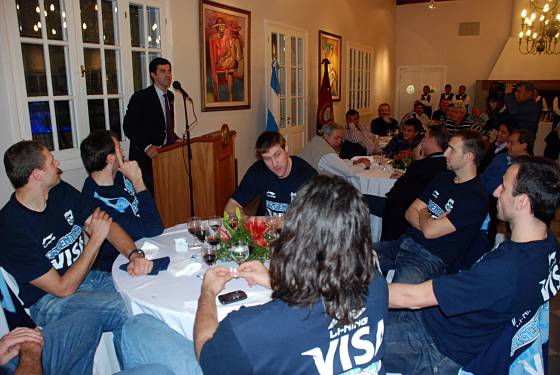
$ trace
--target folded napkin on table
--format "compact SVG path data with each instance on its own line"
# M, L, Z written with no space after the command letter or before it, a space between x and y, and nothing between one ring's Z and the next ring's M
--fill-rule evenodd
M153 268L151 272L147 275L156 275L161 271L163 271L167 270L170 262L170 258L168 256L160 258L151 260L153 261ZM119 268L122 270L127 271L128 263L125 264L122 264Z
M194 275L198 271L199 271L201 267L201 263L196 261L190 258L178 256L173 258L169 267L169 271L175 276Z
M154 259L155 256L159 250L159 247L147 241L141 246L141 250L145 252L145 257L150 260Z

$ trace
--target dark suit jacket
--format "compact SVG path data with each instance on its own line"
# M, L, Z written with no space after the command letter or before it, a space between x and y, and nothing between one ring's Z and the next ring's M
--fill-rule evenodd
M129 102L126 114L125 114L123 127L126 135L131 141L129 156L130 160L136 160L145 176L152 176L152 167L151 160L144 151L148 145L160 146L164 144L166 132L165 117L155 87L152 85L147 88L134 93ZM169 89L168 94L172 113L173 107L174 95Z
M397 239L402 234L409 225L405 217L405 212L412 203L423 191L434 177L446 170L446 162L441 153L434 153L423 159L413 162L407 170L405 174L396 181L392 189L386 194L387 200L383 214L383 223L381 241Z

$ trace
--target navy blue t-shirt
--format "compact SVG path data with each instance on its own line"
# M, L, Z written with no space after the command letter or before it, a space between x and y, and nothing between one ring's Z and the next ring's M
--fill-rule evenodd
M383 334L388 308L388 293L385 279L377 271L369 286L364 308L352 324L336 328L334 323L325 313L323 302L318 302L310 308L291 307L279 300L274 300L264 305L244 308L229 314L220 324L213 337L203 345L200 360L200 364L205 374L317 374L360 373L359 369L368 369L361 373L374 374L384 374L385 370L381 363L384 353Z
M135 241L144 237L151 237L159 235L163 232L163 228L160 217L153 199L149 191L145 190L139 193L135 191L132 183L121 172L117 172L114 179L114 185L108 186L98 186L90 176L85 181L82 190L82 194L89 199L93 199L97 206L109 214L114 222L118 223L130 236ZM96 266L101 270L110 272L114 261L120 253L109 241L105 240L103 243L96 261Z
M455 174L451 171L446 171L435 177L419 197L427 206L432 217L438 217L447 212L447 217L457 230L453 232L435 239L427 239L420 230L413 227L407 229L407 233L411 235L415 241L440 258L445 262L448 272L452 273L458 270L461 259L470 246L473 240L477 235L488 212L488 197L478 176L464 183L458 184L454 182Z
M26 307L33 305L37 300L47 293L29 282L45 274L53 267L61 276L78 259L84 248L84 241L82 233L82 227L86 219L92 212L94 207L92 201L81 196L80 192L62 180L58 185L52 188L49 192L46 208L42 213L30 210L18 202L13 193L8 203L0 211L0 237L3 243L0 252L0 263L17 281L20 291L19 295Z
M261 199L257 213L258 216L265 215L274 216L284 213L295 196L301 185L317 174L314 168L302 159L296 156L291 156L292 164L290 174L284 178L280 178L271 171L262 160L257 161L248 169L239 186L233 194L232 198L244 207L250 203L258 194Z
M440 352L465 366L488 344L495 341L505 327L512 326L518 331L543 303L553 297L560 288L560 277L559 244L550 231L546 240L518 243L507 240L481 258L471 269L452 275L446 275L433 280L433 289L439 306L425 310L423 315L426 327ZM504 345L513 349L510 336ZM516 344L520 349L525 338L521 337Z

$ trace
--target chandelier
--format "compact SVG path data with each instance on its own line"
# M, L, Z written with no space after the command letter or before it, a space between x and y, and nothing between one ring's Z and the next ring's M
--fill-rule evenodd
M435 0L430 0L428 6L429 9L432 10L436 9L436 7Z
M521 30L519 34L519 51L523 54L557 54L556 49L560 33L560 0L529 0L529 10L523 9L521 13Z

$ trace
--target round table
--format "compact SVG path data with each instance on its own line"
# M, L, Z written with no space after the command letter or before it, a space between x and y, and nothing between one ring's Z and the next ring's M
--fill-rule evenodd
M152 238L142 239L136 242L138 248L142 248L147 242L160 248L152 258L170 257L172 263L185 257L191 258L202 264L201 269L192 275L175 276L169 271L160 271L158 275L151 276L149 275L133 277L118 267L128 261L122 254L115 260L112 270L114 285L121 295L130 313L134 315L144 313L149 314L165 322L168 326L192 341L194 323L203 275L208 267L202 260L200 256L200 249L196 249L178 253L175 249L175 238L185 238L188 244L194 240L183 223L174 227L166 229L162 235ZM218 319L222 320L229 312L239 309L242 305L247 306L262 304L270 301L271 290L259 286L248 287L246 281L242 279L234 279L227 283L223 293L239 290L244 290L248 296L246 300L224 306L217 301L218 311ZM237 263L231 262L224 263L220 262L216 264L233 268L237 267Z

